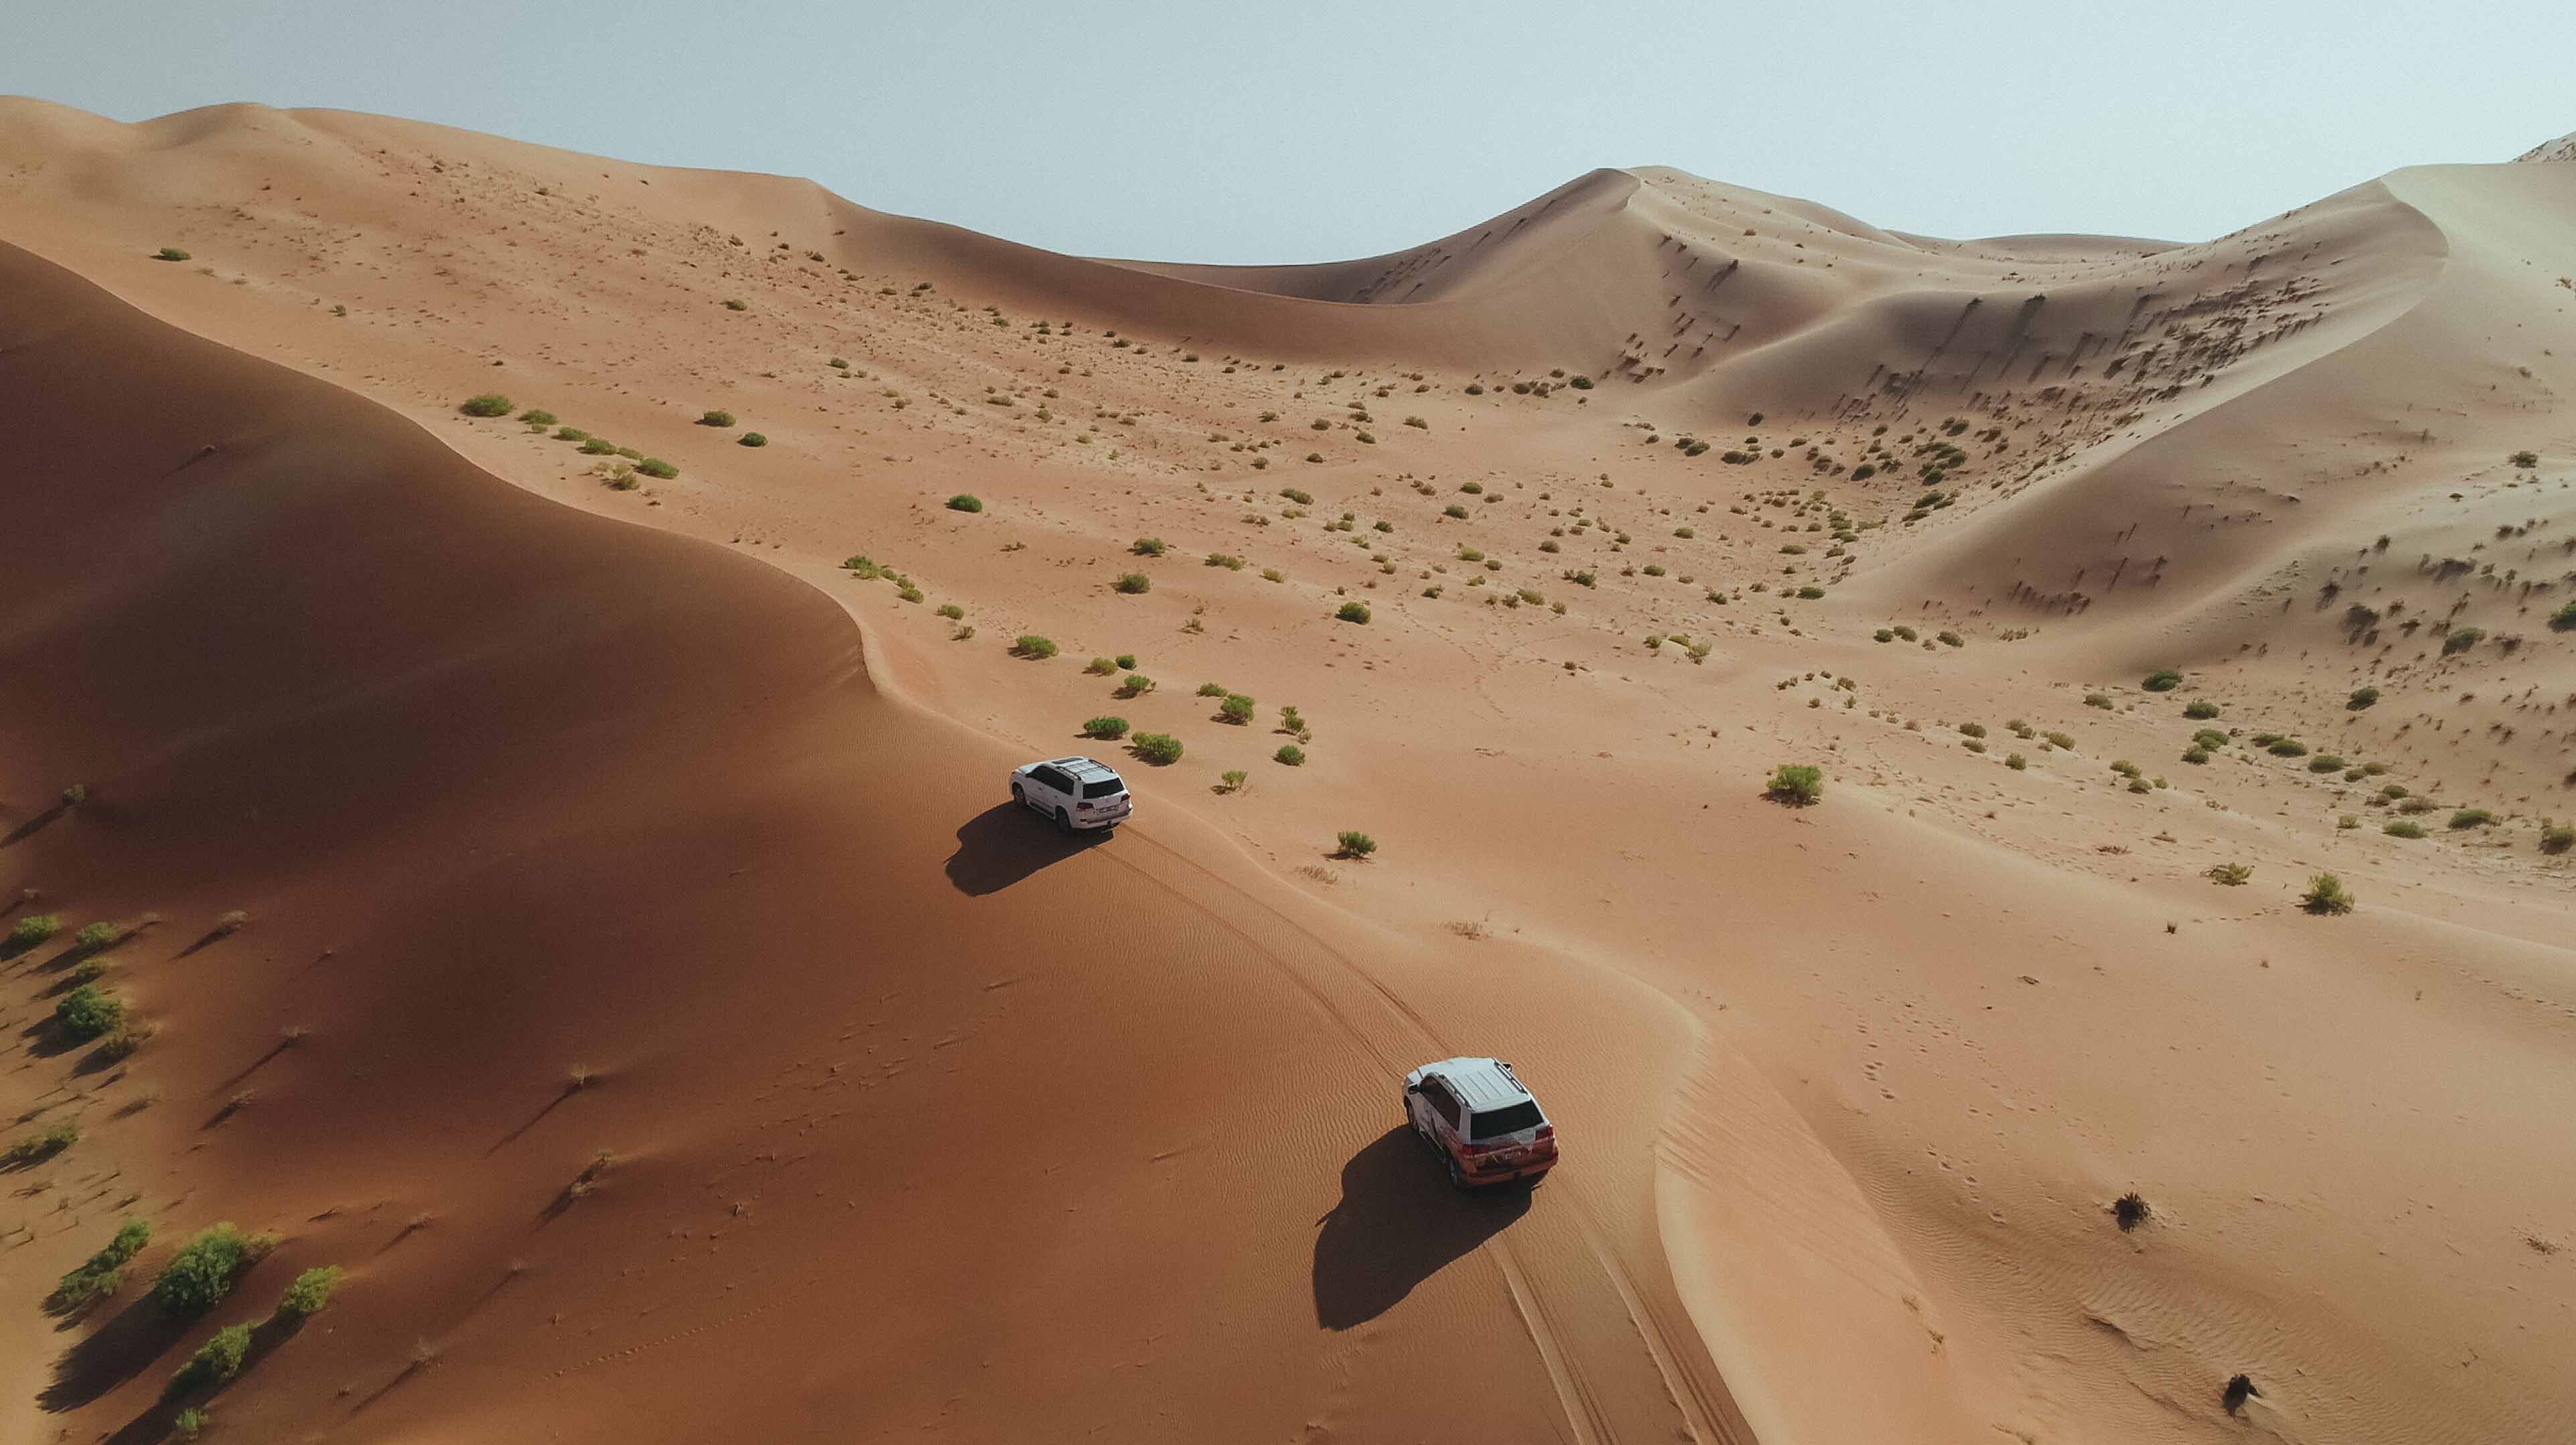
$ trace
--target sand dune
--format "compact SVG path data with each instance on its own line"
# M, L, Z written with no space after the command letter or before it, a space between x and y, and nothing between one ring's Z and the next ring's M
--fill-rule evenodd
M21 1430L158 1438L167 1373L217 1325L258 1319L297 1269L343 1265L342 1295L213 1398L218 1428L264 1438L1992 1440L2551 1441L2568 1411L2576 1052L2569 858L2541 845L2576 806L2566 388L2575 171L2543 164L2409 169L2206 244L2072 236L1938 240L1663 168L1595 172L1455 237L1352 263L1242 268L1066 257L859 207L797 179L641 167L380 117L230 105L127 126L33 100L0 103L0 422L14 561L0 576L0 885L29 913L118 926L101 981L160 1029L126 1059L64 1048L47 1021L80 957L53 941L9 960L23 1127L77 1118L79 1142L17 1174L0 1337ZM1530 1194L1456 1200L1397 1128L1401 1069L1460 1050L1513 1057L1566 1130L1567 1164ZM1146 811L1115 840L1071 847L995 804L1003 772L1106 712L1186 740L1179 765L1127 764ZM163 1325L141 1288L186 1232L223 1218L285 1238L201 1324ZM33 1302L130 1214L157 1237L115 1299L70 1321ZM1778 762L1823 764L1824 804L1787 810L1759 796ZM487 390L607 442L457 412ZM2309 916L2298 894L2329 869L2362 898L2349 917ZM1260 699L1253 727L1216 722L1206 680ZM1347 827L1385 844L1365 865L1324 857Z

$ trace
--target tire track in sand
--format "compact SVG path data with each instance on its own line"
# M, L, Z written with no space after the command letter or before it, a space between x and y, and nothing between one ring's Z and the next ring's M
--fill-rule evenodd
M1173 870L1168 876L1119 854L1097 854L1201 913L1290 981L1388 1073L1399 1075L1409 1066L1381 1033L1362 1024L1319 982L1224 910L1181 885L1184 876L1260 912L1268 922L1364 988L1388 1013L1402 1039L1445 1055L1453 1049L1412 1005L1324 938L1176 848L1140 833L1129 836L1151 848ZM1690 1368L1690 1355L1708 1358L1696 1336L1678 1346L1604 1236L1599 1220L1568 1193L1568 1209L1550 1212L1571 1230L1583 1248L1551 1252L1588 1260L1601 1276L1661 1388L1669 1415L1637 1426L1661 1438L1677 1433L1707 1445L1759 1445L1711 1360L1704 1370ZM1513 1234L1504 1234L1481 1247L1496 1265L1520 1322L1547 1369L1568 1428L1581 1445L1612 1445L1622 1437L1616 1417L1649 1402L1605 1397L1572 1348L1549 1294L1534 1281L1528 1258ZM1544 1233L1549 1227L1532 1217L1524 1226ZM1570 1337L1587 1341L1601 1337L1595 1330Z

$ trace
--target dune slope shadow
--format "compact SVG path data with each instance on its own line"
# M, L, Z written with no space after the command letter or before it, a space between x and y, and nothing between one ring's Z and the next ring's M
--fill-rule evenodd
M1376 1318L1445 1266L1469 1253L1521 1217L1530 1207L1530 1191L1520 1185L1471 1194L1456 1192L1408 1126L1398 1124L1371 1142L1344 1164L1341 1200L1323 1218L1314 1249L1312 1274L1317 1323L1330 1330L1346 1330Z
M1066 836L1016 803L1003 802L973 817L956 831L958 847L945 864L946 875L959 891L974 897L996 893L1109 837L1107 830Z

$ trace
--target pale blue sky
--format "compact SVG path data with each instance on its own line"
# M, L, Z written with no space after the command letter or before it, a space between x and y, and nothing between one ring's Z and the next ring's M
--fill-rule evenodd
M1662 165L1819 201L1886 227L1951 236L2068 229L2204 240L2405 164L2499 160L2576 127L2576 2L2484 0L2476 4L2179 0L2156 3L1780 0L1775 3L1176 4L547 3L95 0L17 7L0 44L0 92L35 94L128 120L225 100L368 109L641 161L804 174L858 202L1075 252L1229 262L1321 260L1396 249L1466 226L1598 165Z

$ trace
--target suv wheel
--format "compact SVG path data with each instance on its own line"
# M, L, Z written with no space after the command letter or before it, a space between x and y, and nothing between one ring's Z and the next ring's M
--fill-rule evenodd
M1015 782L1012 786L1011 795L1014 805L1024 807L1028 806L1025 793L1021 785Z
M1065 835L1070 836L1074 830L1069 814L1062 807L1055 809L1054 817L1058 830Z
M1471 1186L1454 1156L1449 1156L1443 1151L1449 1181L1453 1189L1463 1192L1470 1190Z

